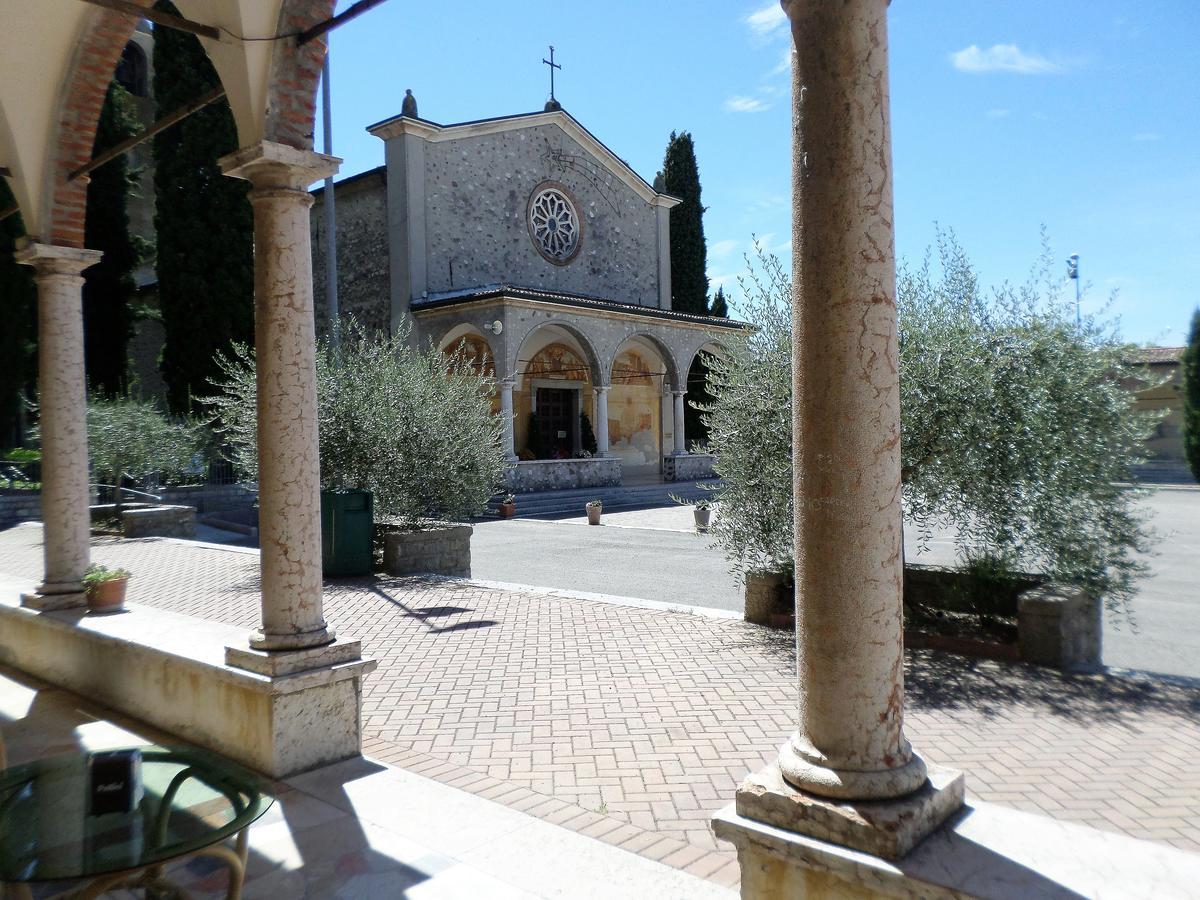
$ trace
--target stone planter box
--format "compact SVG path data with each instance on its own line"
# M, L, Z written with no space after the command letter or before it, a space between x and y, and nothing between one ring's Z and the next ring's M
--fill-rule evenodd
M586 459L520 461L509 468L506 474L506 484L509 491L519 493L593 487L618 486L621 482L621 461L614 456Z
M664 481L671 482L690 481L717 477L714 471L715 456L711 454L689 454L680 456L664 456L663 473Z
M792 581L780 573L760 571L747 571L744 578L745 590L744 621L751 623L776 627L787 627L795 623L783 620L791 615L793 600L791 593Z
M391 575L433 574L463 577L471 577L471 560L470 541L473 530L472 526L463 524L424 525L420 530L388 532L384 538L384 570Z
M127 538L157 537L194 538L196 533L196 508L188 506L164 505L160 506L147 506L131 509L124 509L121 514L123 536Z
M1070 672L1094 672L1102 669L1102 605L1099 599L1076 587L1053 584L1046 584L1021 594L1018 604L1018 628L1021 660Z

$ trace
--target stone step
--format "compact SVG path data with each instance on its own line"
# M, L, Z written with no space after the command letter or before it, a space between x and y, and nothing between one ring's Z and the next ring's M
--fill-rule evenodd
M599 498L607 511L670 506L676 501L671 498L676 497L688 502L711 497L713 489L721 484L716 478L702 481L575 489L520 494L516 495L517 515L524 518L543 517L581 516L588 501ZM490 500L487 515L494 517L502 497L498 496Z

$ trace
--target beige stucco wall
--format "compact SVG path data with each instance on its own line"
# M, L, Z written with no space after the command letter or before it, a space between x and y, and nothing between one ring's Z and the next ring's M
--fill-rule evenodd
M1179 461L1185 460L1183 441L1183 401L1182 368L1177 362L1145 366L1149 380L1163 382L1138 391L1140 382L1133 379L1126 379L1124 384L1135 393L1135 408L1140 411L1167 412L1145 444L1148 457L1156 460Z

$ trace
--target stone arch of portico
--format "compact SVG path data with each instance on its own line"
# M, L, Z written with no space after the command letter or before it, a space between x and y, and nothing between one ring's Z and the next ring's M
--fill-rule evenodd
M576 342L583 354L590 373L590 381L594 384L606 384L609 370L605 368L601 361L604 357L598 352L594 343L582 330L572 323L561 319L551 319L543 322L538 322L521 335L519 340L510 340L505 369L510 377L521 379L524 365L528 363L528 350L535 335L547 329L560 329Z
M83 247L87 178L68 179L68 175L91 160L97 124L111 76L138 23L133 16L99 8L90 10L58 99L54 133L44 151L50 156L43 185L25 185L25 198L35 192L44 196L40 238L62 246ZM257 91L247 57L251 50L203 41L230 100L238 130L239 146L246 147L264 139L311 151L315 100L325 49L324 39L315 39L299 47L294 39L273 40L265 88L265 114L260 122L251 107ZM335 0L281 0L276 34L295 34L331 16ZM180 0L183 14L199 21L217 21L214 4L200 0ZM133 0L144 8L152 5L153 0Z
M613 369L619 356L629 348L631 344L636 345L639 340L651 346L660 358L664 368L663 376L664 380L663 384L665 389L678 389L682 382L679 365L674 352L657 336L647 331L636 331L623 338L618 345L614 348L607 361L607 375L611 379Z

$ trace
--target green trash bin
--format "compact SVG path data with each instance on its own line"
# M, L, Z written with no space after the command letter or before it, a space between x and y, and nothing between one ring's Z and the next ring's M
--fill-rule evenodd
M347 489L321 492L321 508L323 573L332 576L358 576L371 574L373 570L372 547L373 513L373 496L370 491Z

